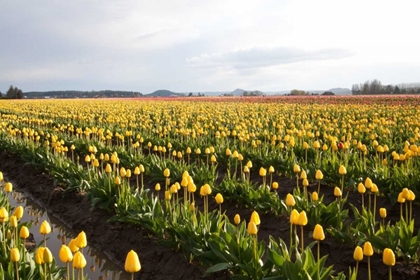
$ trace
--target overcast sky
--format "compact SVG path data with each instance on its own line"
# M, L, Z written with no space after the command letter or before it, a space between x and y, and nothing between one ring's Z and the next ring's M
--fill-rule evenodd
M51 0L37 1L1 0L0 5L0 91L4 93L11 84L25 91L70 90L100 90L104 89L137 91L148 93L158 89L167 89L178 92L232 91L236 88L250 90L275 91L297 89L308 90L346 87L377 78L384 84L395 84L405 82L420 82L420 51L419 22L420 0L394 0L390 1L356 0L349 1L335 0L286 0L260 1L238 0L199 0L112 0Z

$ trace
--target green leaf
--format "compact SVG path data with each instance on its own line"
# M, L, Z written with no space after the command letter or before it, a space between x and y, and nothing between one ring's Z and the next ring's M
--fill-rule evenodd
M219 263L217 264L216 264L207 269L204 275L205 276L207 276L213 273L225 270L232 268L232 265L228 263Z

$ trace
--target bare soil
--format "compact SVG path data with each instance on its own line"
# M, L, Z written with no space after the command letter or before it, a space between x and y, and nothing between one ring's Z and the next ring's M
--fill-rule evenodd
M101 251L123 269L126 254L132 249L138 252L142 267L141 272L136 274L136 279L158 280L169 279L202 279L205 269L195 262L189 264L182 252L175 252L167 248L157 245L157 241L145 229L134 225L106 222L112 216L105 211L97 209L91 210L91 205L84 194L70 193L64 193L63 189L54 187L53 180L43 171L26 164L23 160L6 151L0 151L0 170L24 193L46 209L50 213L76 232L84 230L91 245ZM321 242L321 255L328 255L327 265L334 265L334 270L348 272L350 266L354 267L353 252L354 248L348 245L342 244L327 234L325 240ZM288 245L289 239L289 216L260 215L262 223L259 230L258 237L267 241L270 235L276 238L282 238ZM393 279L405 279L409 280L420 279L420 266L416 264L405 265L401 260L397 260L397 264L393 268ZM388 279L386 266L382 264L382 255L375 254L371 258L372 279ZM253 209L243 209L232 203L224 202L223 208L231 219L236 213L247 220L250 216ZM277 175L274 180L280 183L278 193L280 197L285 197L287 193L291 193L297 182ZM392 205L381 196L378 201L378 208L383 207L387 208L388 216L393 221L399 220L399 205ZM368 279L367 272L367 259L365 258L359 265L358 279ZM335 199L332 188L326 187L321 191L325 196L323 202L327 203ZM420 209L417 205L413 210L413 217L416 221L415 228L417 233L420 225ZM360 195L349 193L348 202L360 206ZM205 279L229 279L229 273L222 272ZM217 205L212 201L209 208L216 209ZM253 182L261 179L254 175ZM308 237L306 243L313 241ZM310 234L307 229L304 235Z

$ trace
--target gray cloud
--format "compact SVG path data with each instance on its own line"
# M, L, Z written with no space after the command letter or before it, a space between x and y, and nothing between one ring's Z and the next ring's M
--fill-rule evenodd
M239 70L246 69L259 68L292 63L317 60L339 59L351 56L352 53L344 49L326 49L310 51L296 48L281 47L271 48L265 48L253 47L255 48L243 49L221 53L203 54L199 56L188 58L187 61L191 66L212 67L231 67Z

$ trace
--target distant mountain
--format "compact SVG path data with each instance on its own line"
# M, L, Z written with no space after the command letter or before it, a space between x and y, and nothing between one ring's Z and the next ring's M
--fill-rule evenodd
M145 96L152 97L163 97L180 96L185 96L185 95L181 93L177 93L167 90L156 90L155 92L148 94Z
M237 88L238 89L236 89L230 93L230 95L237 96L242 96L245 91L245 90Z
M347 88L333 88L329 90L327 90L334 93L338 95L351 94L351 90Z

